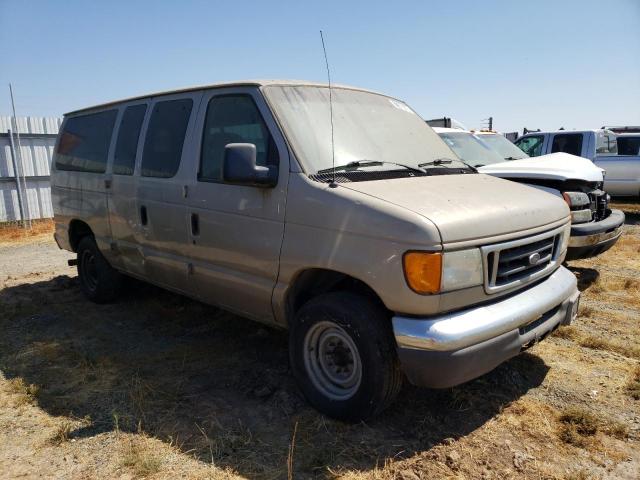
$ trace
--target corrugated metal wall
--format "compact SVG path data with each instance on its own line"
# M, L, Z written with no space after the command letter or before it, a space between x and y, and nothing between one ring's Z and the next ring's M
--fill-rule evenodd
M24 217L32 219L49 218L53 216L49 178L50 174L50 166L57 133L62 121L60 118L44 117L18 117L17 122L20 134L20 148L18 153L17 137L14 132L13 139L16 155L15 160L12 155L11 140L8 134L9 130L13 131L11 117L0 117L0 222L22 220L20 209L18 185L16 181L16 175L14 164L18 165L19 173L25 176L25 184L21 184L21 191L23 200Z

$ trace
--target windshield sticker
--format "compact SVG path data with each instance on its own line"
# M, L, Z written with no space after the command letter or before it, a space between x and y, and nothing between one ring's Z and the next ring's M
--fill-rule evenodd
M398 109L402 110L409 113L413 113L413 112L407 105L402 102L397 101L393 99L388 99L391 104L391 105Z

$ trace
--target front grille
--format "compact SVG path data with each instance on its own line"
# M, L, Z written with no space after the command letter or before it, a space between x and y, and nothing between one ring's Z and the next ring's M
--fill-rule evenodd
M549 273L555 268L559 254L559 249L563 228L534 236L505 243L481 247L485 264L485 289L489 294L517 286L523 286Z
M593 221L599 221L604 219L607 217L608 207L608 203L607 194L603 191L598 189L589 192L588 194L590 201L590 209L592 212L592 217Z

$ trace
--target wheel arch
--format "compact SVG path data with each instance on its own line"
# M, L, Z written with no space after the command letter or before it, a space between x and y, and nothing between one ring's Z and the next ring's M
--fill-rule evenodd
M79 244L81 239L87 235L94 236L94 234L90 226L85 222L78 219L74 219L70 221L68 230L69 240L69 244L71 247L73 252L77 252L77 248Z
M345 273L333 270L322 268L308 268L297 273L290 284L285 297L285 304L287 325L290 325L296 313L305 303L321 294L338 291L346 291L359 294L371 300L388 312L388 310L379 296L368 284L357 278Z

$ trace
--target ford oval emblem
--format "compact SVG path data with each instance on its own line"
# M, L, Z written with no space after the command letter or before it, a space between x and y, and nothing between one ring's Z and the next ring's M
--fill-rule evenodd
M539 253L538 252L534 252L536 253L531 254L528 258L529 265L533 266L537 265L541 258Z

